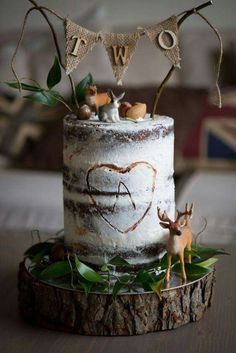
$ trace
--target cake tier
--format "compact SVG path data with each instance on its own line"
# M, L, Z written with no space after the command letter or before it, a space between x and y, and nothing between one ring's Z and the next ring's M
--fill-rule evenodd
M81 259L92 264L101 264L118 254L133 264L138 265L153 261L158 258L163 249L166 238L166 231L160 227L157 215L157 207L167 211L170 216L174 216L175 203L174 198L173 165L173 146L174 142L173 125L173 118L159 116L154 119L148 118L141 122L123 121L116 123L104 123L97 120L91 121L79 121L67 116L64 121L64 208L65 238L66 244L73 247L78 253Z

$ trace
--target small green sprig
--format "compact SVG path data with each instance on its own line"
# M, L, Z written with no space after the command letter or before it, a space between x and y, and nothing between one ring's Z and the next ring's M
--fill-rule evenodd
M62 76L61 69L58 57L55 57L54 62L48 73L47 78L47 87L45 88L36 83L34 85L30 85L23 82L18 81L14 81L6 82L7 85L12 88L29 92L31 93L23 97L33 102L39 103L51 107L55 107L59 102L63 104L70 112L76 113L77 109L73 95L72 96L69 103L57 90L53 89L61 82ZM89 74L80 81L75 87L75 92L78 103L84 101L85 97L85 91L86 87L93 84L93 78L90 72Z

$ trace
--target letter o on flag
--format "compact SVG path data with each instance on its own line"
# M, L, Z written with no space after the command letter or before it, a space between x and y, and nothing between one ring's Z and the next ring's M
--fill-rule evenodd
M166 50L169 50L173 48L177 45L177 37L173 31L168 30L164 30L160 32L157 39L160 46L162 48ZM171 39L171 45L166 45L163 40L163 36L165 33L168 34Z

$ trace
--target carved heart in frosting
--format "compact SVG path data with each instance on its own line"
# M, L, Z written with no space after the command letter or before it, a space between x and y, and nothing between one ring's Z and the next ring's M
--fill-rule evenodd
M86 178L89 196L97 211L106 223L119 232L125 234L135 229L143 220L152 206L153 196L155 188L157 170L149 163L145 161L139 161L131 164L126 167L122 167L112 164L99 164L94 166L88 170ZM142 192L140 200L139 198L140 192Z

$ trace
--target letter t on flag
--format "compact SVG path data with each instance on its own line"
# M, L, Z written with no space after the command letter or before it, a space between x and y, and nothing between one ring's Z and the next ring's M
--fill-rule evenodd
M122 79L124 75L128 68L131 59L135 51L137 42L140 36L138 32L128 34L124 34L106 33L102 34L102 42L107 52L112 68L113 72L118 84L122 84Z
M87 55L90 50L92 50L98 39L97 33L88 30L74 23L68 19L66 19L65 24L66 46L66 73L68 74L72 72L77 66L83 58Z

